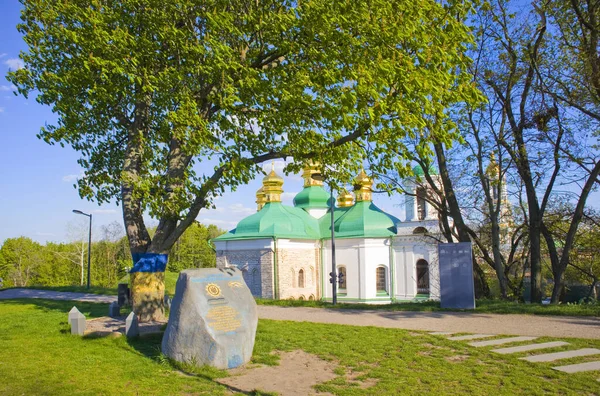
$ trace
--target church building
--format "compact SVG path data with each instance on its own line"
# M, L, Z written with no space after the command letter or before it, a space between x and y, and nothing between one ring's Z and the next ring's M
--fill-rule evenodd
M416 183L409 184L415 191L405 197L407 219L403 222L378 208L372 200L372 181L363 170L354 180L354 195L344 192L337 197L337 205L316 175L320 173L316 166L308 166L303 171L304 188L293 200L294 206L283 205L281 201L284 180L272 170L263 180L263 187L257 191L257 212L241 220L235 229L214 239L217 256L217 267L222 268L234 266L242 270L245 281L254 296L269 299L332 300L332 288L328 275L332 271L331 244L331 218L333 210L336 265L337 273L344 275L338 285L337 298L340 302L383 304L399 301L439 299L439 271L437 255L437 240L429 235L438 233L437 213L419 194Z

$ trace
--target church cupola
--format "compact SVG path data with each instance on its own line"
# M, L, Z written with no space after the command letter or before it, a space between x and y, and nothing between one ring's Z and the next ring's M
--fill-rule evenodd
M356 198L356 202L367 201L372 201L372 188L373 182L368 176L363 169L356 177L354 180L354 190Z
M342 191L341 191L337 198L337 206L341 208L351 207L353 205L354 201L354 197L350 193L345 190L344 190Z
M265 201L265 197L264 188L262 187L256 191L256 197L257 211L259 211L264 207Z
M263 185L262 189L264 194L264 203L281 202L281 194L284 192L282 187L284 182L283 178L276 174L273 162L271 171L263 180ZM258 192L257 197L258 199Z
M320 175L319 164L311 162L305 166L302 176L304 180L304 189L295 196L293 201L295 207L300 208L304 210L313 217L318 219L322 217L326 214L332 203L332 199L329 193L327 193L323 187L323 181L315 177L315 175Z

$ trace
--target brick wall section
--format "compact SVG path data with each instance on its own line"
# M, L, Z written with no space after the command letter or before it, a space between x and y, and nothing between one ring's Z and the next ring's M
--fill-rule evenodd
M279 299L300 299L301 297L306 300L320 298L320 249L309 250L303 249L278 249L277 255L278 263L278 275L280 295ZM298 276L301 269L304 271L304 288L298 287Z
M265 298L273 298L273 252L269 249L264 249L260 250L250 250L228 251L218 250L216 253L216 262L217 268L224 268L228 266L236 266L243 271L243 276L246 283L254 296Z

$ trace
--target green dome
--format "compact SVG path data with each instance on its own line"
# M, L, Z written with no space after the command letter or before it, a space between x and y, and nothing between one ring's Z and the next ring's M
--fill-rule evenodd
M326 208L330 207L331 196L320 186L310 186L305 188L295 196L293 201L295 207L305 209Z
M325 239L331 239L331 212L329 212L319 219L319 223L320 227L321 237ZM346 213L352 207L334 207L334 225L340 217Z
M241 220L235 229L214 239L217 241L222 240L253 239L273 237L299 239L320 239L319 226L318 221L303 210L299 208L285 206L278 202L271 202L266 204L260 211Z
M342 238L365 237L388 237L397 234L396 224L401 221L397 218L384 212L370 201L360 201L346 211L335 223L336 236Z
M424 172L423 168L419 165L416 165L412 170L414 175L419 177L423 177L424 176ZM432 166L430 168L429 166L429 171L430 175L437 175L438 173L436 168Z

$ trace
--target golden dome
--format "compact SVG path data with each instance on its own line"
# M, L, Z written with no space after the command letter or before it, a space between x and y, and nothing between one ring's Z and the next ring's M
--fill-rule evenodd
M350 193L345 190L344 190L338 195L337 200L337 206L342 208L345 207L350 207L353 205L354 197Z
M282 187L284 182L283 178L276 174L274 167L274 162L273 162L271 171L263 180L263 185L262 189L264 193L264 203L275 202L281 202L281 195L283 191Z
M257 211L260 211L264 205L266 200L264 191L263 187L262 187L258 189L256 193L256 197Z
M356 202L365 201L372 201L372 188L373 182L368 176L363 169L354 179L354 189L356 198Z
M311 161L304 167L302 177L304 180L304 187L317 186L323 186L323 181L314 179L312 175L322 174L319 168L319 164Z

